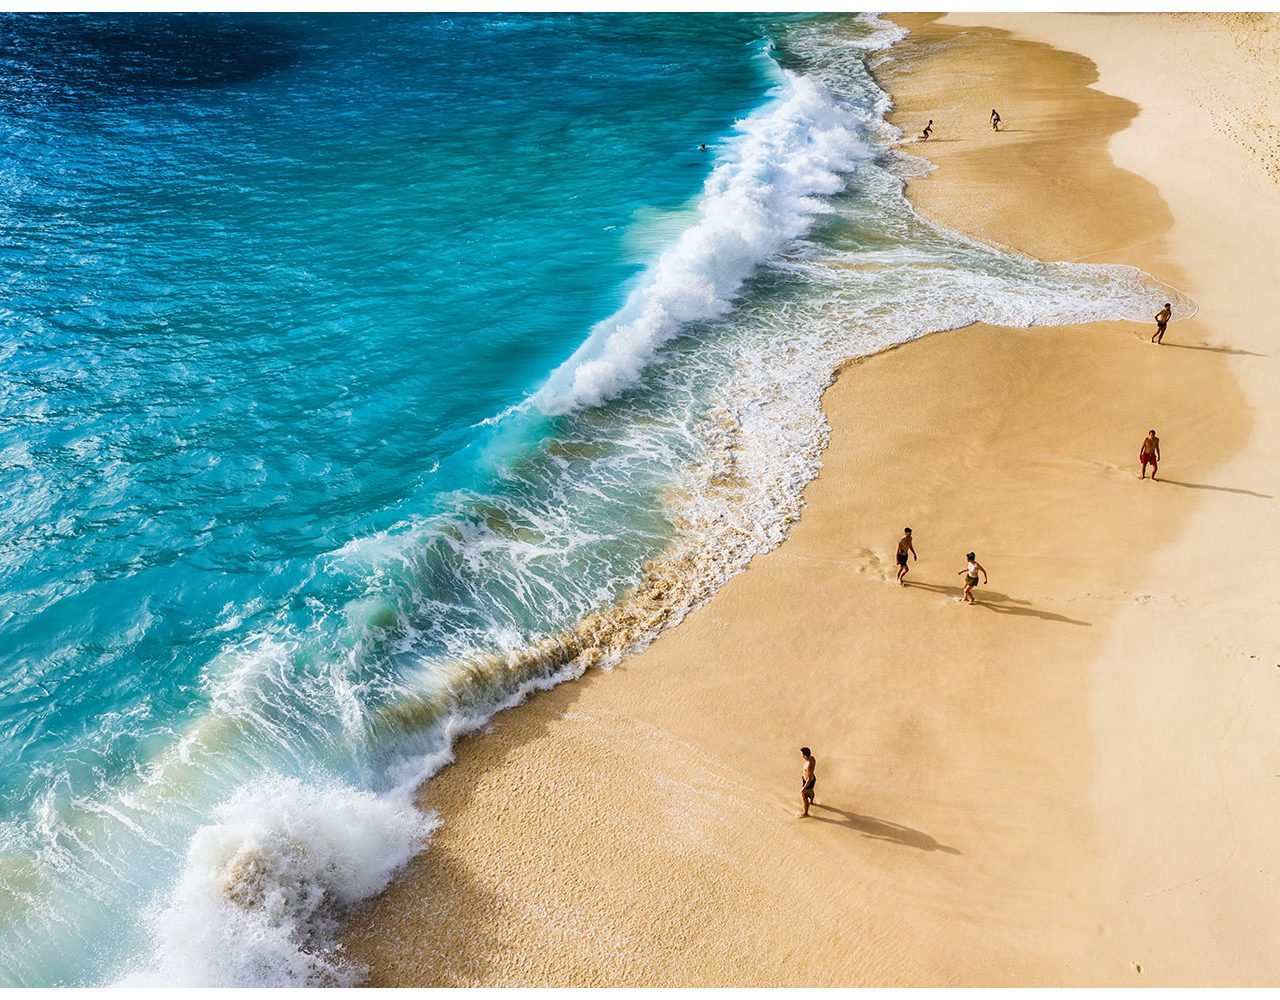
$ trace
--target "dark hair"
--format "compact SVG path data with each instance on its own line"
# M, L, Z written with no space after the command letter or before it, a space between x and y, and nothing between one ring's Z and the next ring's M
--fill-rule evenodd
M811 752L809 747L802 747L801 750L802 755L806 756L810 756Z
M1169 302L1165 303L1165 308L1171 308L1171 303L1167 303Z
M966 555L966 559L971 560L975 560L976 556L974 552L968 552Z
M909 534L910 534L912 530L910 527L906 527L905 529L904 527L904 533Z
M1150 429L1149 433L1151 434L1155 434L1156 433L1155 429Z

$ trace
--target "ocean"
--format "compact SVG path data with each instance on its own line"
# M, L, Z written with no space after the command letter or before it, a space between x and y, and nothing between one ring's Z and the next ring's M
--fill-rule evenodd
M342 985L362 977L334 946L343 910L379 891L442 821L413 808L413 790L449 761L453 740L530 694L638 650L788 534L827 440L820 398L841 360L977 321L1014 326L1147 318L1167 299L1185 316L1195 305L1130 267L1038 262L941 229L914 213L901 188L929 165L900 147L872 72L903 32L871 15L40 15L0 14L0 511L0 985Z

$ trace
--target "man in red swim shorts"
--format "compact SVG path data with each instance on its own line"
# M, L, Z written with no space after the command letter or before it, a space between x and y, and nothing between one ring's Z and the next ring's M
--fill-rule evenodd
M1142 443L1140 451L1141 474L1140 478L1146 479L1147 464L1151 465L1151 477L1154 482L1156 478L1156 473L1160 456L1160 442L1153 428Z

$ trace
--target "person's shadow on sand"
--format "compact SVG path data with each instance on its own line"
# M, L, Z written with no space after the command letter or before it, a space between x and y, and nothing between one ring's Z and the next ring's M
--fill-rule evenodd
M1197 344L1188 344L1172 342L1161 343L1162 347L1210 352L1228 355L1269 358L1270 355L1232 347Z
M845 826L871 839L884 841L925 851L937 851L953 855L962 854L958 849L941 844L930 835L903 825L814 802L812 809L821 809L837 815L826 816L811 812L809 816L823 822Z
M1061 614L1036 609L1030 606L1029 602L1013 598L1004 594L979 587L975 592L978 607L985 608L995 613L1036 618L1046 621L1090 627L1092 623L1074 619ZM962 587L925 583L907 580L905 586L951 596L958 599L962 597L963 591Z
M1198 490L1204 490L1250 496L1265 499L1273 499L1272 495L1247 489L1181 481L1164 478L1160 478L1158 482L1164 484Z

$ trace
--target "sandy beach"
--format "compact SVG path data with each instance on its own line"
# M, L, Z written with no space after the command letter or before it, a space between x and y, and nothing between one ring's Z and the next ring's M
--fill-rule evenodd
M1175 316L1162 347L1148 343L1154 324L1110 323L1026 331L978 326L939 334L847 365L826 395L831 442L793 535L640 655L533 698L456 745L456 760L421 792L443 823L426 851L350 923L346 946L378 986L1277 985L1280 878L1272 857L1280 819L1280 649L1273 620L1280 583L1280 428L1276 428L1272 235L1280 218L1273 15L902 15L912 34L876 68L907 137L933 118L934 138L909 147L938 166L907 189L919 211L949 228L1044 259L1132 264L1188 294L1200 307L1194 319ZM991 575L974 608L957 604L965 552L973 548ZM818 757L817 804L810 819L798 819L802 743ZM1162 437L1161 483L1138 481L1138 445L1152 426ZM904 524L913 526L918 554L904 589L894 585L893 548ZM986 122L993 105L1005 121L998 134Z

